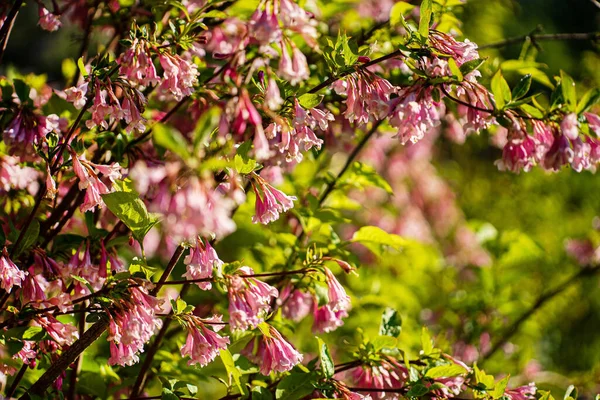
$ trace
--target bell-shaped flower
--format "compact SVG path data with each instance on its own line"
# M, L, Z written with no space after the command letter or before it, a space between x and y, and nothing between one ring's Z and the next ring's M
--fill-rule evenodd
M279 295L277 289L259 280L247 275L253 275L254 271L249 267L245 266L238 269L237 273L227 277L227 283L229 302L229 322L231 330L246 330L257 326L264 321L264 318L271 308L271 301Z
M240 352L247 357L250 361L258 365L260 369L260 373L267 376L272 372L287 372L302 361L303 357L289 342L287 342L277 330L269 325L268 332L264 332L262 336L252 341Z

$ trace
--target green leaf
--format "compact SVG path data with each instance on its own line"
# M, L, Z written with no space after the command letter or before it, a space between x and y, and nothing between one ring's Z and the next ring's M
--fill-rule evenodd
M221 349L220 352L220 356L223 363L227 372L230 383L233 378L233 381L242 395L245 393L240 379L242 375L238 368L235 365L234 360L232 355L228 349Z
M168 150L179 156L181 159L186 160L190 158L187 141L179 131L171 126L160 123L156 123L153 128L153 140L155 144Z
M18 257L21 253L27 250L34 245L37 240L40 233L40 225L37 220L33 220L31 224L28 226L27 230L18 246L14 251L14 258Z
M510 378L510 374L498 382L496 384L493 391L489 394L495 399L499 399L503 397Z
M448 60L448 64L451 71L453 75L458 81L462 81L464 78L462 73L456 62L453 58L449 58Z
M298 101L303 108L307 109L311 109L319 105L321 102L324 96L322 95L315 94L311 93L306 93L298 97Z
M316 382L318 376L315 372L307 373L295 373L293 372L282 380L278 385L275 393L276 399L295 400L299 400L313 392L314 388L315 388L313 382Z
M29 95L30 91L30 87L22 80L18 79L14 79L13 84L15 89L15 93L16 93L21 103L25 103L29 101L30 100Z
M530 88L532 79L532 75L530 74L526 74L517 84L513 89L512 92L512 98L516 100L517 100L527 95L528 92Z
M480 59L469 60L471 61L466 62L460 66L460 70L463 75L464 76L469 75L468 74L477 69L487 60L483 59L479 58Z
M158 218L153 214L149 214L144 203L140 198L139 194L132 187L131 181L127 180L122 182L122 190L102 195L103 200L109 210L123 222L131 231L138 242L142 243L145 236L152 227L158 222ZM120 187L116 183L115 187Z
M594 105L600 102L600 88L592 88L584 94L577 105L576 110L576 114L580 114L587 111Z
M161 400L179 400L179 398L174 392L167 388L164 388L162 389Z
M405 14L414 9L415 5L413 5L403 1L399 1L393 6L390 11L390 25L394 28L401 25L408 30L409 28L404 17Z
M388 336L380 335L377 336L377 337L371 340L371 343L376 352L378 352L385 348L390 349L396 348L398 343L396 338Z
M326 378L330 378L334 376L335 370L335 366L328 348L327 345L321 338L317 337L319 348L319 357L321 364L321 370L324 374Z
M570 385L567 389L563 398L565 400L572 399L576 399L578 398L578 394L577 390L574 385Z
M424 355L428 355L432 353L434 348L433 343L433 341L427 328L423 326L421 334L421 341L422 351Z
M393 190L387 181L371 166L360 162L354 162L340 183L340 185L350 185L359 189L364 189L365 187L372 186L378 187L384 190L389 194L393 194Z
M509 87L507 83L502 74L501 70L498 70L491 80L491 87L497 109L502 110L511 99L511 92Z
M84 78L88 76L88 73L85 67L84 60L83 62L84 58L83 56L78 59L77 64L78 67L80 72L80 75L84 77Z
M16 338L22 340L39 340L45 335L44 331L42 327L34 326L29 327L19 327L10 329L3 333L4 338Z
M484 370L480 370L476 364L474 364L473 369L474 369L475 375L476 383L481 384L487 389L491 389L495 386L494 377L491 375L487 375Z
M566 103L567 107L569 111L575 112L577 107L577 98L575 84L572 78L562 70L560 71L561 81L561 87L563 98Z
M419 397L423 396L429 392L429 388L424 385L420 383L418 383L411 387L411 388L406 394L407 397Z
M365 244L374 244L393 248L399 251L410 242L398 235L388 233L378 227L372 226L363 226L354 234L350 242L357 242Z
M401 317L395 309L391 308L386 308L382 315L379 331L379 335L385 335L390 336L396 338L400 335L402 328L402 321Z
M457 364L450 364L444 365L436 366L427 370L425 376L433 379L453 377L464 374L468 372L465 368Z
M254 159L247 158L245 161L243 157L236 153L234 160L234 165L237 172L244 175L253 172L256 168L258 164Z
M254 386L251 391L251 396L252 400L270 400L274 399L272 394L267 388L259 386Z
M432 0L423 0L420 7L420 12L419 31L420 35L424 38L428 38L429 28L430 24L432 15Z
M195 151L199 145L203 145L207 144L209 138L212 133L218 125L221 113L221 110L217 107L212 107L204 112L196 124L194 131L194 136L193 143Z
M542 118L544 117L544 113L537 108L532 106L528 104L523 104L519 106L519 108L532 117L537 118Z

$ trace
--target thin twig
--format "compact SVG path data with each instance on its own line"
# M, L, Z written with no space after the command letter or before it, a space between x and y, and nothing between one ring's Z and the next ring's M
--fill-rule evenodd
M565 33L543 34L531 34L510 38L496 42L482 45L477 48L481 49L498 48L507 46L512 44L521 43L529 39L533 42L544 41L582 40L600 40L600 32L590 32L588 33Z
M540 296L530 309L523 314L509 326L499 339L490 349L490 350L483 354L481 361L482 362L488 359L492 356L513 337L523 323L527 321L530 317L546 303L561 293L578 280L583 277L592 275L600 271L600 266L592 267L583 268L560 285L554 289Z

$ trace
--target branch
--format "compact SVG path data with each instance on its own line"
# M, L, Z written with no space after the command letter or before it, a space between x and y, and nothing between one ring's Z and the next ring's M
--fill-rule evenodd
M31 399L30 394L32 394L43 397L46 390L79 356L84 351L96 340L102 335L109 325L109 318L103 317L91 327L76 341L65 351L61 355L31 387L24 395L19 398L22 400L27 400Z
M523 323L526 321L547 302L564 291L572 284L584 277L593 275L600 271L600 266L583 268L560 285L554 289L540 296L533 306L523 314L509 326L500 338L491 348L488 352L484 353L481 360L482 362L488 359L493 355L513 337Z
M600 39L600 32L591 32L587 33L566 33L544 34L531 34L519 36L488 44L485 44L478 47L480 49L497 48L501 48L512 44L521 43L527 40L531 40L532 42L547 41L581 40L589 40L594 41Z

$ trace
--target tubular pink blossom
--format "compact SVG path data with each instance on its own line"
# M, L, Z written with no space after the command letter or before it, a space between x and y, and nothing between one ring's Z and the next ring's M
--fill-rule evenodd
M342 310L334 311L330 305L328 304L319 307L315 300L313 303L313 318L314 320L312 330L315 334L331 332L344 324L343 319L348 316L347 310Z
M203 367L207 365L214 360L219 353L219 349L226 349L230 341L228 337L223 337L219 335L212 330L207 328L202 319L191 315L186 323L188 334L185 344L180 348L182 357L189 356L188 365L192 365L199 364ZM210 322L221 322L223 316L216 316Z
M335 277L331 271L326 267L324 269L325 272L326 282L328 286L328 295L329 301L328 303L333 311L348 310L350 306L350 297L346 293L343 287Z
M277 289L255 278L249 277L245 278L239 275L253 275L254 271L250 268L245 266L238 269L236 274L227 277L227 282L229 302L229 321L231 330L246 330L257 326L264 321L265 314L271 309L270 305L272 298L276 298L279 295Z
M193 280L211 278L214 268L220 269L224 263L219 258L216 252L209 242L204 243L202 239L198 238L196 241L196 246L190 249L190 254L184 259L184 263L186 266L186 273L182 275L187 279ZM211 282L197 282L196 285L203 290L208 290L212 288Z
M518 387L514 389L507 389L505 392L505 396L509 397L512 400L534 400L537 391L537 387L534 383L530 383L527 385Z
M408 380L408 373L407 369L395 360L390 358L389 360L383 360L376 365L364 365L355 369L352 374L352 378L356 385L360 387L378 389L402 389ZM370 394L376 399L388 399L393 400L401 398L399 394L390 392L374 392Z
M10 294L11 289L15 286L21 287L25 279L26 273L18 268L11 260L5 246L0 257L0 287Z
M592 113L585 112L584 115L587 121L590 128L596 135L596 136L600 136L600 116L597 115Z
M575 113L570 113L564 117L560 125L561 130L562 134L568 138L568 139L573 140L577 139L579 135L578 129L578 125L577 116Z
M288 210L294 207L293 201L298 199L294 196L289 196L271 186L263 179L260 176L256 175L252 185L256 195L255 215L251 218L254 223L267 224L276 220L279 218L279 214Z
M64 90L64 93L66 97L66 101L73 103L74 107L79 110L83 108L87 101L86 95L87 93L89 83L86 81L80 85L71 87Z
M313 298L311 294L294 288L292 285L287 285L282 291L278 301L281 307L283 317L291 320L295 322L298 322L305 318L311 311L313 304Z
M58 30L62 24L57 15L50 13L45 7L39 6L39 21L38 23L42 29L51 32Z
M260 369L260 373L267 376L272 372L287 372L302 361L303 357L289 342L287 342L277 330L270 325L268 334L250 342L241 352L244 355L252 362L258 365Z

